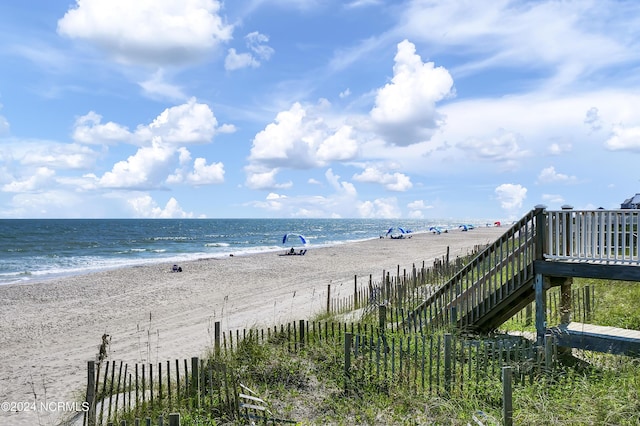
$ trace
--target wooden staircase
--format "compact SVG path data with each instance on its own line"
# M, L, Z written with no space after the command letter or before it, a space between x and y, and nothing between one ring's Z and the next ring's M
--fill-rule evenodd
M451 324L462 330L483 333L494 331L530 303L536 301L536 328L539 341L549 330L545 317L545 291L552 286L570 285L571 279L576 277L640 282L640 250L638 242L638 229L640 225L640 210L607 210L581 211L567 210L547 212L543 206L537 206L516 223L427 298L405 317L405 324L416 329L418 324L432 327ZM621 347L620 353L640 353L640 338L635 334L630 338L612 329L609 335L602 334L593 339L591 345L598 346L597 339L616 340ZM569 329L562 335L576 336L584 342L586 334ZM575 340L566 342L568 346L579 344Z

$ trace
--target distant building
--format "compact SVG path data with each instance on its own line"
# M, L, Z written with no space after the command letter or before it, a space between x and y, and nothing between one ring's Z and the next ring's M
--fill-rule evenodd
M640 193L636 193L633 197L625 200L621 205L621 209L640 209Z

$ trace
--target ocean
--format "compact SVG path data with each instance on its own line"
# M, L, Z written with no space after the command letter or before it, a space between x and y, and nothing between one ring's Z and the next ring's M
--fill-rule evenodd
M15 219L0 219L0 284L25 283L148 263L177 263L194 259L284 250L291 247L307 249L375 238L385 235L389 229L428 233L431 226L438 226L442 229L457 228L460 222L449 220L403 220L397 221L381 219ZM287 241L283 244L283 236L287 234Z

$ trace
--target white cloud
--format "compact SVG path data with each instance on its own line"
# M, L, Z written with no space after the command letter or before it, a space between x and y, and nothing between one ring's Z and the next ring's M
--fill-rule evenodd
M186 183L195 186L199 186L213 184L219 184L224 182L224 166L221 162L208 165L206 163L206 159L202 158L196 158L193 164L193 168L190 172L183 169L179 169L172 175L167 178L167 183Z
M363 172L359 174L355 174L353 177L354 180L360 182L373 183L382 184L387 190L402 192L406 191L413 186L409 177L404 174L396 172L392 174L384 172L374 167L369 166L365 168Z
M248 67L256 68L260 66L260 63L249 53L237 53L236 48L230 48L225 59L225 69L231 71Z
M251 32L245 36L246 46L253 52L262 60L269 60L274 53L274 49L265 44L269 41L269 37L265 35L258 32Z
M139 126L136 130L136 136L144 140L150 140L154 137L160 137L163 143L170 143L182 145L189 144L207 143L211 141L216 132L217 120L208 105L197 102L195 98L191 98L187 103L169 108L165 109L149 126Z
M602 127L602 119L600 118L598 108L592 107L587 112L585 116L584 122L589 128L591 132L599 131Z
M162 143L155 137L150 146L141 147L135 154L131 156L125 161L120 161L115 164L111 171L105 173L99 180L100 186L107 188L119 188L142 189L158 188L163 184L175 150L173 148Z
M560 183L573 183L577 181L576 177L556 172L555 167L551 166L542 170L538 176L538 182L543 184Z
M615 125L612 130L612 134L605 143L605 147L610 150L640 151L640 126L631 127L627 127L620 125Z
M436 110L435 103L452 94L453 80L448 71L441 67L436 68L432 62L423 63L420 56L416 54L415 45L405 40L398 44L395 58L394 75L390 83L378 89L374 106L370 114L379 131L390 143L401 146L405 146L428 140L440 124L442 117Z
M54 169L88 169L94 165L96 158L96 153L88 147L76 144L44 143L28 143L27 148L23 150L23 155L19 160L20 164L24 166L45 166Z
M264 170L258 170L252 167L246 167L247 177L245 181L246 186L251 189L276 189L274 188L283 189L290 188L294 184L291 182L281 183L277 183L276 176L279 171L278 169Z
M185 100L187 97L180 87L169 83L165 80L164 71L163 69L159 69L147 80L139 83L146 94L152 98L161 98L173 100Z
M490 8L481 2L467 0L451 2L415 1L406 9L401 23L403 32L412 38L426 43L432 48L431 53L435 55L452 52L467 57L465 64L454 70L457 75L479 72L488 68L525 66L530 69L545 69L547 73L547 87L557 87L589 81L581 77L617 64L623 64L638 57L635 43L624 43L629 37L627 28L634 27L637 13L624 13L625 9L617 2L598 1L584 2L527 2L520 4L505 0L494 2ZM602 21L614 19L617 25L604 25Z
M289 110L279 112L273 123L269 124L255 136L249 157L249 161L253 164L268 168L274 168L285 167L297 169L305 169L322 166L331 161L346 161L355 158L358 152L358 144L353 135L354 129L350 126L339 124L331 125L320 111L327 107L326 102L321 101L316 108L312 107L306 108L299 103L294 103Z
M564 144L557 143L553 143L548 147L548 152L552 155L560 155L571 151L573 147L571 143L562 143Z
M225 24L219 15L220 3L214 0L185 0L177 2L172 0L141 0L137 1L121 0L104 1L100 0L76 0L76 6L69 10L58 22L58 34L72 38L85 39L103 49L115 59L124 63L158 65L183 64L200 60L208 52L221 43L231 39L233 27Z
M343 125L336 132L330 135L319 144L316 154L318 159L324 162L349 160L355 158L358 151L358 142L352 137L353 129L351 126Z
M401 212L397 205L397 199L393 198L380 199L376 199L372 201L366 201L359 204L358 207L359 216L366 218L396 218L401 217Z
M104 124L101 123L103 117L91 110L89 113L76 119L72 136L73 140L80 143L89 144L99 144L106 145L127 142L131 139L131 134L127 128L110 121Z
M4 116L0 115L0 136L4 135L9 134L10 125L8 121Z
M127 202L135 217L148 218L189 218L193 217L193 213L188 213L183 210L175 198L171 197L166 204L164 208L159 207L150 195L142 195L140 196L128 199Z
M258 32L251 32L245 36L246 47L252 52L250 53L238 53L235 48L230 48L225 59L225 69L231 71L248 67L257 68L261 66L261 61L265 61L270 59L275 50L266 44L269 40L269 37Z
M494 191L503 209L509 210L520 209L526 196L527 190L526 188L518 184L500 184Z
M482 139L471 137L459 143L458 147L464 151L464 155L477 159L486 161L503 163L505 168L511 169L515 167L519 161L523 158L531 155L531 153L525 149L521 148L522 138L520 135L500 129L495 135Z
M39 167L27 178L23 180L16 180L8 183L2 186L2 192L9 192L20 193L23 192L32 192L53 185L53 179L56 172L46 167Z

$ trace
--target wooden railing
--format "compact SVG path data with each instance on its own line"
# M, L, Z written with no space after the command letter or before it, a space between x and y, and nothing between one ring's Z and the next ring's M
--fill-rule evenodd
M574 261L596 263L639 264L638 228L640 216L640 210L563 210L559 211L546 211L547 221L546 244L544 257L548 260Z
M534 261L561 262L574 262L595 264L640 266L638 235L640 210L579 210L565 209L558 211L546 211L544 207L540 206L531 211L515 224L501 237L479 254L407 316L405 322L409 324L454 324L461 327L475 328L482 317L484 322L490 317L496 317L489 321L489 325L497 325L510 314L514 314L534 292L530 285L535 276Z
M544 218L544 210L538 207L527 214L496 241L481 252L449 280L430 296L407 317L406 322L410 324L446 324L461 321L460 326L471 325L478 318L484 315L531 280L534 276L533 263L540 254L536 254L537 236L536 229Z

